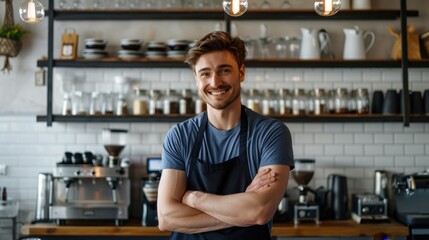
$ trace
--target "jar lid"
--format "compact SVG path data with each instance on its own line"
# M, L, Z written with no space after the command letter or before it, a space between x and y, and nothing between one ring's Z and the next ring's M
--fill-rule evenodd
M294 162L303 163L315 163L315 159L294 159Z

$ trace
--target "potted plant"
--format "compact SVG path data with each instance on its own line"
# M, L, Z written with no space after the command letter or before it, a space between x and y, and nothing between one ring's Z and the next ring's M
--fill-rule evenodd
M22 45L22 40L26 33L26 32L19 24L14 24L13 19L13 10L11 0L6 0L6 6L5 19L3 24L0 28L0 55L4 55L5 59L3 67L1 70L4 72L10 72L11 68L9 61L9 57L13 57L17 56L21 49Z

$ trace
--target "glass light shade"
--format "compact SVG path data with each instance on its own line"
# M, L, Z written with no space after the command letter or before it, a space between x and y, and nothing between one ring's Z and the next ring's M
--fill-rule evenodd
M314 3L314 9L316 12L318 14L322 16L331 16L337 13L339 10L341 6L341 0L316 0Z
M42 4L39 1L35 0L26 0L20 5L19 12L20 17L24 22L31 23L37 23L41 21L44 18L45 14L44 8Z
M236 17L243 15L247 10L248 8L248 1L246 0L223 0L223 8L226 13L231 16Z

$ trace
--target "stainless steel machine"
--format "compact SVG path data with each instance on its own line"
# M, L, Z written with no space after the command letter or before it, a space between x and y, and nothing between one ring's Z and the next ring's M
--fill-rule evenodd
M102 155L95 155L91 152L78 153L65 152L62 161L57 163L52 173L43 173L39 174L39 182L36 209L36 218L34 222L55 222L59 225L65 225L67 220L114 220L116 225L121 225L123 220L127 220L129 215L128 210L131 198L130 193L129 162L119 156L123 149L125 148L127 131L119 129L103 129L102 136L103 143L108 155L103 164Z
M423 172L411 174L394 174L392 178L392 184L394 189L395 215L397 220L405 225L409 226L410 232L409 239L416 240L425 239L429 239L429 206L428 202L429 196L429 171L427 170Z
M114 220L116 225L122 225L122 220L128 219L128 208L130 204L130 181L128 175L128 168L97 166L86 164L77 165L73 164L60 164L55 167L52 177L50 197L49 218L56 221L57 225L64 225L66 220L83 220L87 219L100 220Z

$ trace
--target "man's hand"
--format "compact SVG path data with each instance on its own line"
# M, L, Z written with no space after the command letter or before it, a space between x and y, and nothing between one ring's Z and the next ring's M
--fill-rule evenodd
M266 168L261 170L260 170L252 181L250 185L246 188L246 192L257 192L270 186L270 184L276 181L276 173L272 172L270 168ZM188 190L188 192L187 190L182 198L182 203L187 205L191 207L195 207L195 202L198 198L199 191L194 191Z
M247 187L245 192L257 192L263 189L268 188L270 184L276 181L276 173L272 172L270 168L264 168L256 174L255 178L252 180L251 184Z

